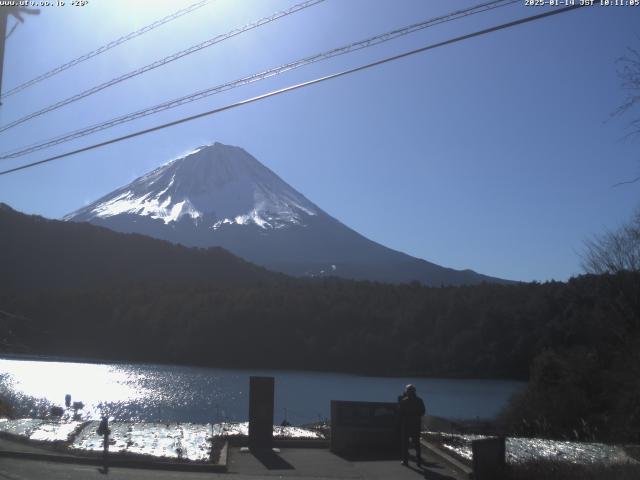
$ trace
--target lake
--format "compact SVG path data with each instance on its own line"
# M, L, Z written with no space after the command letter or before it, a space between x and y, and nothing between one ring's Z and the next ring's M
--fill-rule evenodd
M248 417L248 396L249 376L275 376L275 422L280 423L285 417L294 425L310 423L330 417L330 400L396 401L406 383L415 383L419 395L424 399L429 414L452 419L494 418L512 395L526 386L522 381L439 379L402 377L379 377L334 373L269 370L244 370L149 364L105 364L0 358L0 395L15 400L19 406L18 415L27 417L42 414L54 405L64 406L65 394L70 394L73 401L82 401L85 407L80 411L82 419L98 419L103 413L119 421L203 422L246 421Z

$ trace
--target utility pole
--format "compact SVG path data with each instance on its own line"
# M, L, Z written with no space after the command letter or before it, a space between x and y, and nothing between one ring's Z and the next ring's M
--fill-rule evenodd
M24 20L22 16L23 13L31 15L38 15L41 11L38 9L33 9L22 7L0 7L0 96L2 93L2 84L4 60L5 43L7 36L7 27L9 15L12 15L19 23L24 23ZM0 106L2 103L0 99Z
M7 8L2 8L0 11L0 95L2 92L2 79L3 75L4 55L5 42L7 34L7 29L8 17L9 13ZM0 99L0 105L2 104Z

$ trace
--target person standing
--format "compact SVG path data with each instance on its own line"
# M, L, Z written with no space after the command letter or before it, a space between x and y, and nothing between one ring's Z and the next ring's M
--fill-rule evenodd
M109 436L111 432L108 423L108 417L103 416L97 431L97 434L103 436L103 468L105 473L108 472L108 458L109 440Z
M416 461L419 468L422 464L421 453L420 436L422 417L426 411L423 400L417 396L415 385L410 384L405 387L404 393L398 398L400 423L401 445L401 454L402 464L408 466L408 459L409 441L412 440L416 455Z

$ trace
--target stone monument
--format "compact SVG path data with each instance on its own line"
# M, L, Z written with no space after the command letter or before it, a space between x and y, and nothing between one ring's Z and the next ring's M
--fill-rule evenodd
M249 422L249 449L268 449L272 448L273 440L274 405L274 377L264 377L250 376Z

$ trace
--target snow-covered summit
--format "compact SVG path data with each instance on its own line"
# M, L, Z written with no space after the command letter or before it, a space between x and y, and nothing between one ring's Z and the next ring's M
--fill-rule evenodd
M225 225L256 225L264 229L278 229L291 225L304 225L306 216L316 216L321 210L281 179L242 148L217 143L203 146L148 173L91 204L66 216L64 220L89 221L127 214L150 217L168 224L189 219L200 227L206 227L216 230Z

